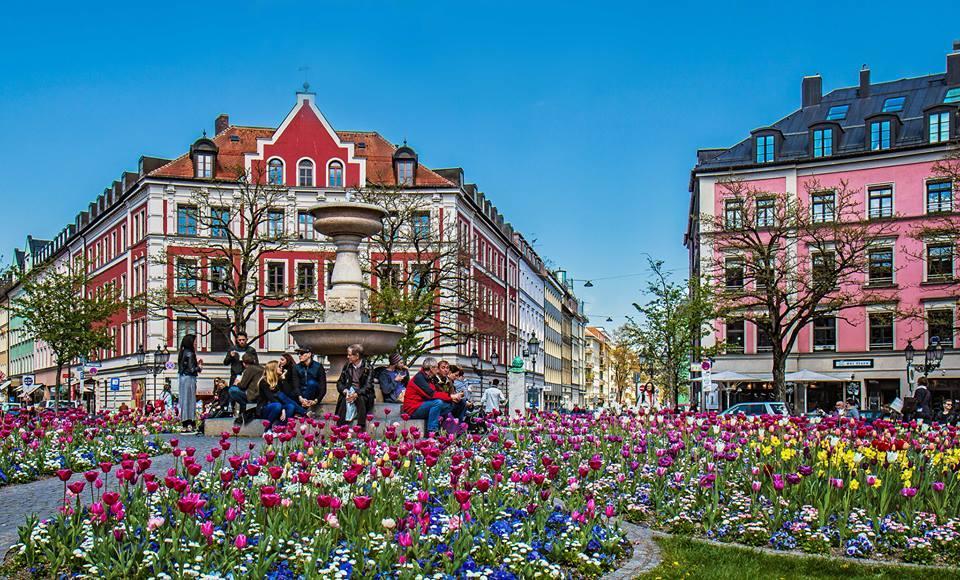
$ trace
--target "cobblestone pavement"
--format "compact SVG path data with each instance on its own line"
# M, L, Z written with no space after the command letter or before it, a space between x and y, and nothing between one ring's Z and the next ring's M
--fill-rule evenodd
M18 541L17 528L23 524L29 514L35 513L42 519L55 515L62 502L64 485L59 479L53 477L28 483L13 485L0 488L0 557L14 544ZM163 439L179 438L181 448L192 447L196 448L196 455L202 459L215 446L219 444L219 439L192 435L164 435ZM152 465L149 471L159 474L165 473L174 464L172 453L152 458ZM116 488L117 480L110 474L105 480L105 488ZM241 440L242 449L246 449L246 442L256 440ZM82 480L82 474L75 474L73 480Z
M603 580L630 580L645 572L652 570L660 564L661 558L659 546L653 540L651 529L626 522L621 521L620 526L626 534L628 540L633 546L633 554L631 558L623 563L620 568L605 575Z

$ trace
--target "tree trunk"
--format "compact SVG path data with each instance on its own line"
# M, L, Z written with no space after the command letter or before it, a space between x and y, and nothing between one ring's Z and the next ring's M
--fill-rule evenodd
M778 352L773 352L773 362L772 371L773 383L777 399L785 404L787 403L787 396L785 376L786 353Z
M63 363L58 362L57 369L56 379L55 394L55 409L59 409L60 397L60 392L62 379L62 375Z

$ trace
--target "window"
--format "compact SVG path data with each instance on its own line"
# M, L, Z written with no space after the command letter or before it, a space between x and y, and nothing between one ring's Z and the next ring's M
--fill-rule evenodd
M299 263L297 266L297 290L298 294L305 296L316 294L316 266L312 263Z
M175 265L176 287L178 292L192 292L196 290L197 286L197 261L194 259L178 258Z
M213 260L210 265L210 293L225 293L229 291L229 280L230 270L229 263L225 260Z
M758 227L772 227L775 223L775 199L771 198L765 198L756 200L756 221Z
M211 209L211 237L216 238L227 238L230 219L229 208L215 208L217 207Z
M427 240L430 236L430 212L426 211L424 212L417 211L412 214L412 230L415 240Z
M314 163L310 160L304 159L299 162L298 167L298 186L305 187L312 187L314 184Z
M282 160L276 159L271 159L268 164L268 183L272 185L281 185L284 183L283 172L284 169Z
M845 120L849 107L849 105L837 105L830 108L826 117L826 120Z
M835 259L835 254L832 252L821 252L812 255L812 280L814 288L818 290L832 289L836 286Z
M381 288L385 283L398 289L402 287L401 270L401 266L398 264L381 264L378 269L380 277Z
M761 290L766 288L768 284L772 283L776 280L774 263L775 257L771 255L766 258L760 257L755 257L754 262L755 273L754 273L756 289Z
M835 193L832 191L813 194L811 200L812 218L814 223L824 223L833 222L835 218L834 214L835 210Z
M905 97L902 96L898 97L890 97L885 100L882 108L882 112L887 113L899 112L903 110L905 99Z
M422 290L428 287L430 280L430 266L427 264L411 264L410 281L410 285L417 290Z
M192 334L196 335L197 331L197 319L177 319L176 324L176 343L178 346L186 334Z
M935 338L945 348L952 348L953 344L954 314L952 309L945 308L927 310L927 330L928 342L932 344Z
M884 150L890 148L891 136L891 121L887 120L877 121L870 124L870 144L871 150Z
M403 185L412 186L414 183L414 164L413 160L399 160L396 162L397 180L399 185Z
M953 279L953 244L946 244L932 244L927 246L927 281L948 281Z
M297 217L298 227L298 234L300 239L311 240L316 239L316 232L314 228L314 217L309 211L298 211Z
M267 236L278 238L283 236L284 230L283 224L284 218L284 211L281 209L269 209L267 216Z
M196 177L201 178L212 178L214 171L214 155L211 153L201 153L203 152L195 154L196 173Z
M814 336L814 351L831 351L836 350L836 318L830 314L825 316L817 316L813 318Z
M267 264L266 294L271 295L280 295L284 293L285 289L285 266L283 263L273 262Z
M868 254L868 283L871 285L889 285L893 283L893 250L889 248L871 250Z
M773 342L767 333L761 330L759 326L754 325L756 336L756 352L771 352L773 348Z
M818 129L813 131L813 155L818 158L831 156L833 147L833 129L828 128L824 129Z
M956 103L960 102L960 87L956 87L948 90L945 95L943 102L946 104L952 103Z
M725 285L728 290L738 290L743 288L744 284L744 265L742 260L737 258L725 260Z
M868 317L869 327L869 346L870 350L892 350L894 342L893 337L894 328L893 321L893 317L892 313L878 312L876 313L870 313Z
M211 320L211 328L210 339L211 351L216 352L225 352L231 347L231 337L230 324L228 319L215 318Z
M177 207L177 234L184 235L195 236L197 233L197 210L196 206L182 205Z
M725 227L729 229L739 229L742 227L743 213L743 204L742 200L726 200L724 208L724 217Z
M332 161L328 167L328 187L343 187L344 180L343 179L343 164L337 161Z
M927 213L930 214L952 212L952 203L953 185L951 181L927 182Z
M929 135L929 143L937 143L949 141L950 137L950 113L945 111L943 112L935 112L928 115Z
M871 188L868 193L869 218L873 219L893 217L893 192L891 187Z
M745 323L743 319L732 319L726 321L726 351L729 353L741 353L744 351L745 337Z
M774 155L775 135L764 135L756 137L756 163L765 163L774 161Z

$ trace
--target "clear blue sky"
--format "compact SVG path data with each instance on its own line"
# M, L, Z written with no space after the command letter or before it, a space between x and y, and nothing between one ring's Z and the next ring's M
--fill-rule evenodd
M732 145L756 127L773 122L799 106L801 76L823 73L825 90L855 84L861 64L869 64L877 81L942 71L954 35L946 23L947 4L829 2L798 5L779 3L648 3L406 2L195 2L15 3L5 6L0 28L0 148L8 174L0 183L0 252L7 260L28 234L49 238L125 170L135 170L139 155L178 156L224 111L236 124L277 125L293 104L305 64L320 108L337 129L375 130L397 143L406 137L428 167L460 166L545 256L577 278L600 278L645 271L644 251L662 258L682 277L687 267L682 238L686 220L689 176L697 148ZM612 314L620 324L644 278L620 278L579 290L596 325Z

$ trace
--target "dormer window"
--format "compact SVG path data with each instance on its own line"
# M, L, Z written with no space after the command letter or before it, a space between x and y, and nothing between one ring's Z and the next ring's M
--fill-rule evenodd
M926 126L928 138L928 142L932 144L948 142L952 138L953 134L952 121L954 117L956 109L952 106L946 106L939 105L925 110L926 118Z
M776 160L777 156L777 152L782 141L782 135L779 130L766 128L753 131L754 141L755 159L757 164L770 163Z
M865 123L867 128L866 135L867 142L866 145L870 151L880 151L890 149L896 142L899 119L896 115L880 114L866 118Z
M343 169L343 164L338 161L332 161L328 166L328 178L327 183L328 187L343 187L344 182Z
M216 144L210 139L203 137L195 142L191 147L190 154L194 167L194 174L196 178L210 179L215 177L216 162L216 158L218 151Z
M301 187L312 187L314 184L314 163L308 159L303 159L298 164L298 178L297 185Z
M814 158L818 158L831 157L839 146L841 137L843 131L839 124L834 122L820 122L810 127L809 134L809 153Z
M394 167L396 175L397 184L401 186L413 186L415 183L415 178L418 160L416 152L404 143L404 145L397 149L393 157Z
M275 158L270 160L268 163L268 183L272 185L282 185L284 181L283 176L283 169L284 171L283 161Z

